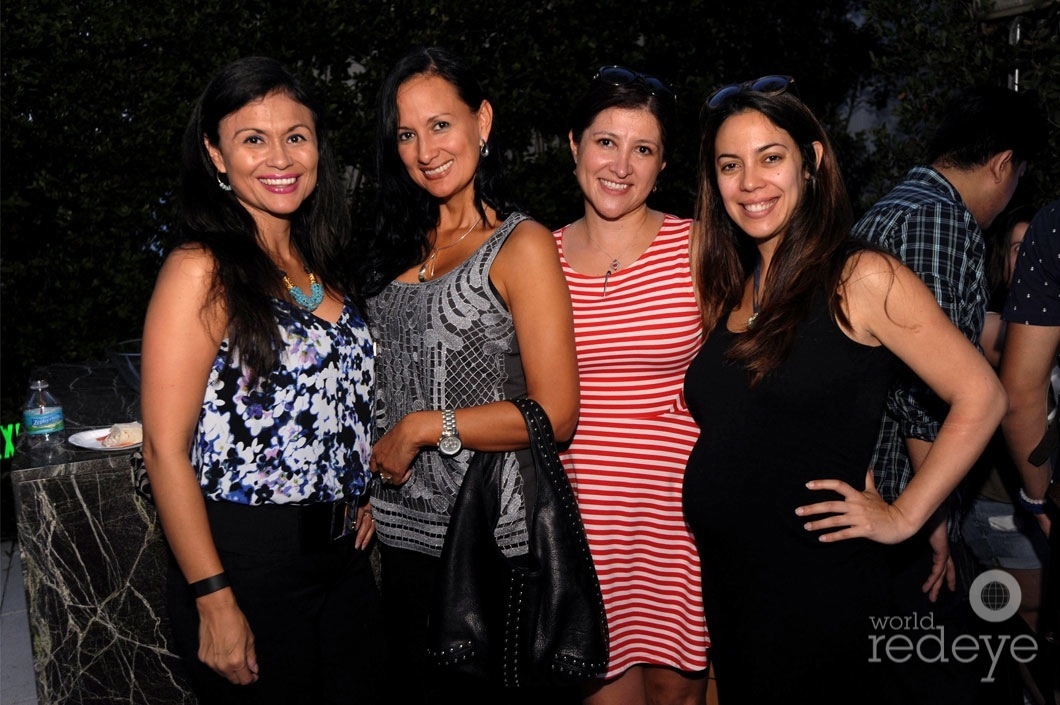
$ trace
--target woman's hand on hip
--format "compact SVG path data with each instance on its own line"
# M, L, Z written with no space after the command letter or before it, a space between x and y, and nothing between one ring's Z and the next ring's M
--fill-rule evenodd
M825 514L833 515L809 521L803 527L808 531L836 530L823 533L818 537L821 542L831 542L854 538L866 538L883 544L897 544L913 535L918 528L907 521L898 508L884 500L875 488L872 470L867 473L865 490L861 492L844 481L833 479L817 480L806 483L809 489L831 491L842 495L842 500L832 500L799 507L795 510L797 515L807 517Z

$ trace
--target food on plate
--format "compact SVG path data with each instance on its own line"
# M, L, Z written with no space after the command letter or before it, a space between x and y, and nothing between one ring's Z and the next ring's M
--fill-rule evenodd
M108 448L121 447L141 443L143 439L142 424L137 422L114 424L110 429L108 434L101 439L101 445Z

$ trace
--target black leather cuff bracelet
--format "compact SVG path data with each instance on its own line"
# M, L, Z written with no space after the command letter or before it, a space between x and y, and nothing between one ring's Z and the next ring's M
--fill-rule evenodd
M222 572L213 576L194 582L189 585L195 597L198 598L205 596L230 586L229 578L225 572Z

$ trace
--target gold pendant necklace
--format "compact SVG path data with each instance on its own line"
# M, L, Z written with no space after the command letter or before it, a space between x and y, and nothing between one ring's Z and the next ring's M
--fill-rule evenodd
M427 282L429 278L433 278L435 270L435 263L438 252L449 249L457 245L464 239L478 226L482 219L480 216L458 239L448 245L441 247L433 247L430 253L421 266L417 275L419 283ZM428 265L431 266L428 272Z

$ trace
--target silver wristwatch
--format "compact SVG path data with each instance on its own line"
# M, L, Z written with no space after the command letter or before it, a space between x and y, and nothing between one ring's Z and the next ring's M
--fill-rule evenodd
M438 449L441 454L447 456L453 456L460 452L462 448L462 443L456 427L455 410L449 409L442 411L442 433L438 443Z

